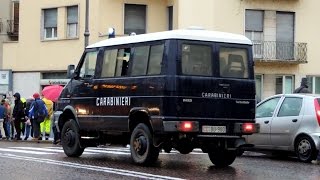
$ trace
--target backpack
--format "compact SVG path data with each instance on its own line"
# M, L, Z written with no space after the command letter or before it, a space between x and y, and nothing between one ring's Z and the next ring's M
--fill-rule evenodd
M47 110L45 108L47 107L45 106L43 101L41 100L35 100L34 103L34 117L37 121L41 123L41 121L42 123L47 115L48 117ZM40 102L42 101L43 103Z

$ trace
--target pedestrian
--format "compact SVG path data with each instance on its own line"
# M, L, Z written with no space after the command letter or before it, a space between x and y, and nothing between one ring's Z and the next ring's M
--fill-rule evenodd
M43 99L42 97L43 102L44 102L48 112L48 114L45 118L43 122L40 124L40 128L41 132L40 136L44 134L45 134L45 140L49 140L49 138L51 130L51 117L53 114L53 102L50 100L44 97Z
M301 79L301 83L300 87L299 87L293 91L295 92L293 93L311 93L309 89L308 88L308 82L307 78L303 78Z
M312 161L313 164L320 165L320 152L319 150L317 157L317 159Z
M47 115L48 117L48 112L46 107L44 101L40 99L40 95L38 93L34 93L33 95L34 101L31 106L31 110L30 108L28 118L35 120L33 121L33 125L34 131L33 129L34 135L33 140L41 140L40 131L40 122L41 124L44 120Z
M0 128L1 134L0 134L2 139L6 139L6 136L4 128L4 122L6 118L7 112L6 114L6 109L4 105L4 102L6 101L2 100L1 99L0 108Z
M13 95L15 99L15 103L12 116L12 120L14 121L14 125L16 130L16 140L22 140L21 137L21 122L24 122L25 118L24 106L22 100L21 102L21 97L19 93L16 93Z
M32 138L33 136L33 119L28 117L27 116L26 126L26 135L25 139L26 141L29 137L29 134ZM31 97L27 99L26 102L26 107L25 109L26 115L28 115L32 104L34 101L33 97Z
M8 140L10 139L10 132L12 132L11 134L12 134L11 138L13 138L14 129L13 125L10 125L14 123L11 120L11 114L12 114L11 112L12 110L8 99L4 99L4 105L6 109L7 114L4 122L4 127L7 139ZM11 126L13 130L11 131Z

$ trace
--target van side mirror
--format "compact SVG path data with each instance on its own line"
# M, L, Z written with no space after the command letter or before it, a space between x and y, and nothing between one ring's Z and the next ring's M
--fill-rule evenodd
M68 65L67 70L67 78L73 78L74 76L75 65Z

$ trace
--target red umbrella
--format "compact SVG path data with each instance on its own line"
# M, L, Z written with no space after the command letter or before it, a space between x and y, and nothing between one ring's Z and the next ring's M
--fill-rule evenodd
M49 85L51 86L46 86L42 91L42 95L47 99L52 100L50 101L56 102L58 98L59 97L61 92L63 89L63 87L59 85Z

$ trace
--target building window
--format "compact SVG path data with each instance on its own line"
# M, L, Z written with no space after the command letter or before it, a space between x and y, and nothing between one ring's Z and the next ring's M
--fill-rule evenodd
M294 59L294 13L286 12L276 12L276 58L278 59L289 60Z
M44 39L53 39L57 38L57 8L53 8L55 9L45 9L43 10L44 16Z
M168 30L173 30L173 6L169 6L168 9Z
M256 89L256 97L257 103L261 101L262 100L263 84L263 75L255 75Z
M71 7L67 7L67 37L69 38L73 38L78 37L78 6L69 6Z
M292 76L277 76L276 79L276 94L284 94L293 93L294 87L293 89L294 85L294 77Z
M308 80L308 84L309 88L308 86L309 91L315 94L320 94L320 77L318 76L307 76Z
M263 31L264 15L264 11L260 10L246 10L245 13L245 33L246 37L247 37L253 41L254 46L253 47L253 51L256 59L257 58L262 58L263 54L262 46L263 36Z
M129 34L133 32L137 34L142 34L146 33L146 5L139 5L129 4L125 4L125 9L124 28L124 32L125 34Z

